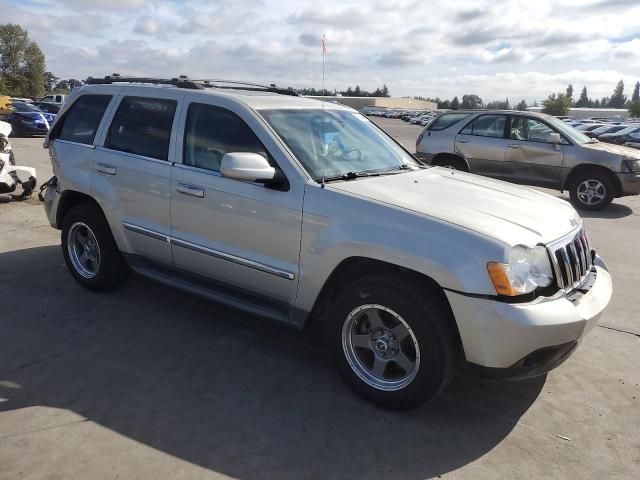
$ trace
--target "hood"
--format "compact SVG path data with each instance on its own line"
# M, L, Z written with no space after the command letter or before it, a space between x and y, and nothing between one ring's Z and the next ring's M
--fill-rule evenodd
M378 177L372 177L328 184L330 188L349 194L366 198L398 208L434 218L469 229L512 245L521 244L531 246L540 243L548 243L569 233L583 222L570 204L562 200L528 188L471 174L438 167L417 171Z
M634 149L629 147L608 143L601 142L599 143L586 143L581 145L582 147L587 148L591 150L597 151L601 151L629 158L640 159L640 150Z

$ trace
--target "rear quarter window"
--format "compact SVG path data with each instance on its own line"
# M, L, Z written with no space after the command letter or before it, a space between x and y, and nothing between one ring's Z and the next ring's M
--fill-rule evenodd
M437 118L429 125L428 130L431 131L440 131L445 129L465 119L470 116L470 114L464 113L445 113Z
M70 141L83 144L93 144L94 139L104 113L112 98L112 95L83 95L75 101L55 128L50 137L50 138Z

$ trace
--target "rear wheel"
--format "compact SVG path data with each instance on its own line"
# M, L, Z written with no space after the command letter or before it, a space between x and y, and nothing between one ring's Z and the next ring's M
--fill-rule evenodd
M436 159L438 160L434 163L438 166L440 166L454 170L469 171L464 161L458 157L452 156L446 156Z
M96 291L107 291L112 290L123 284L129 276L130 270L121 255L116 245L106 220L98 208L92 205L84 204L72 208L64 219L62 229L62 243L63 253L67 266L77 282L85 288Z
M408 409L416 407L434 398L448 385L454 374L457 351L457 343L450 316L436 295L430 297L401 277L385 275L372 275L356 281L344 288L338 295L327 326L327 341L339 371L355 392L364 398L383 407L393 409Z
M569 188L571 201L577 208L585 210L598 210L610 204L614 197L615 191L614 182L607 173L595 171L591 172L587 171L579 174L573 179Z

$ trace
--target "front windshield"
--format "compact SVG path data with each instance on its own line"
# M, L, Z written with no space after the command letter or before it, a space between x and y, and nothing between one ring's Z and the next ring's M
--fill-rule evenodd
M628 127L618 131L619 132L615 132L616 135L622 135L620 136L626 135L631 133L635 133L640 127L636 126L631 126L633 127Z
M554 117L549 116L545 119L563 135L571 140L574 144L584 144L590 142L594 142L594 140L572 127L568 125L564 122Z
M263 110L259 112L284 142L316 182L323 177L334 177L354 173L372 173L396 170L407 165L419 166L418 162L365 117L356 112L333 109L322 110L318 108L308 109Z
M16 111L21 112L40 112L42 111L38 108L32 105L25 103L14 103L12 105Z

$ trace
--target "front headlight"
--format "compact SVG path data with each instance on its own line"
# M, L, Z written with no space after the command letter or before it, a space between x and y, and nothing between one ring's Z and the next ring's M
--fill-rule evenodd
M499 295L512 296L522 295L533 291L540 287L549 286L553 280L553 274L546 248L541 246L530 248L522 246L516 246L511 249L508 256L508 263L489 262L487 266L488 272L496 291Z
M627 168L628 172L640 172L640 160L638 159L634 159L626 157L624 157L623 160L623 165Z

